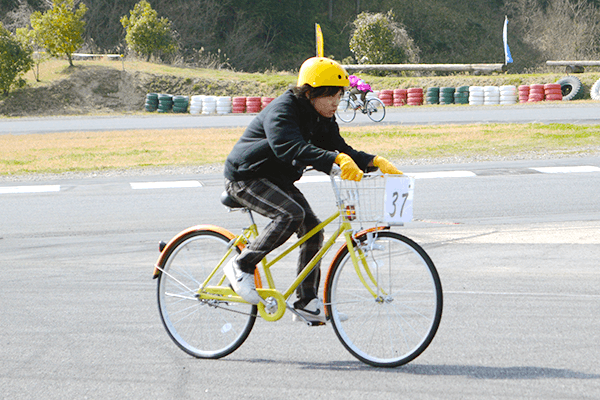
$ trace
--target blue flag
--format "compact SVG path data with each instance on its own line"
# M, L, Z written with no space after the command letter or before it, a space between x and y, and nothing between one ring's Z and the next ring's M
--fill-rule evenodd
M503 40L504 44L505 60L505 64L512 63L513 61L507 41L507 28L508 20L506 15L505 19L503 31Z

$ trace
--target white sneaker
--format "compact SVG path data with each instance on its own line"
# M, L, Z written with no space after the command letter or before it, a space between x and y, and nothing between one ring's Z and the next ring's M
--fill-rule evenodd
M315 298L308 303L304 308L295 308L295 311L299 313L303 317L307 320L312 323L325 324L327 320L325 313L323 304L321 300L317 298ZM347 314L339 313L338 316L341 321L346 321L348 318ZM293 316L293 320L301 322L307 322L294 313Z
M224 273L230 282L233 289L237 294L250 304L256 304L260 303L261 299L260 295L257 293L255 284L254 275L243 271L240 269L235 257L228 262L224 268Z

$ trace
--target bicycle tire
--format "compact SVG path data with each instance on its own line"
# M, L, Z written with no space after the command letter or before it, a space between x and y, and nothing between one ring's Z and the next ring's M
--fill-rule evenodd
M348 123L354 120L356 113L356 109L355 111L353 104L347 99L345 98L340 101L340 103L336 112L337 117L342 121Z
M195 297L200 284L206 279L226 252L230 239L218 232L207 229L201 229L183 234L174 247L164 250L169 252L163 264L157 287L158 304L162 322L170 337L183 351L197 358L217 359L232 353L246 340L256 320L257 306L245 303L207 300L200 300ZM223 277L222 273L213 277L209 283L214 284ZM236 255L241 249L236 248Z
M326 310L338 339L351 354L364 363L378 367L396 367L412 361L426 349L434 338L441 320L443 299L441 283L433 262L422 248L410 239L395 232L381 231L373 234L363 233L357 240L368 261L373 276L372 280L363 273L365 279L377 297L370 293L357 274L346 245L340 250L333 261L326 281L325 296ZM344 313L348 318L340 318Z
M366 113L371 120L375 122L379 122L383 120L386 114L385 106L383 102L376 98L372 98L367 101L365 108L366 108Z

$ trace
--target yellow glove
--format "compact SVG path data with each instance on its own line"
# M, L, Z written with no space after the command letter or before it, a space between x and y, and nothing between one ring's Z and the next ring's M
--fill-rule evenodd
M403 172L399 170L385 158L378 156L376 156L373 160L373 165L379 168L382 173L387 174L399 174L399 175L403 174Z
M351 157L343 153L339 153L334 161L341 167L341 179L348 180L359 181L363 178L363 173Z

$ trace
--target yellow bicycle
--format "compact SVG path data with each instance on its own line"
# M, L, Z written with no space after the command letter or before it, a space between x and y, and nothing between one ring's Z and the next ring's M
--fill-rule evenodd
M390 230L389 222L412 216L412 198L414 180L405 176L366 174L361 182L344 181L332 175L331 180L338 209L319 225L271 260L263 259L255 274L257 290L263 301L257 305L248 304L232 290L223 272L226 262L259 234L251 211L243 208L226 195L220 200L231 209L243 209L249 217L251 224L238 235L215 225L197 225L177 234L168 244L161 243L161 253L154 270L154 277L158 279L158 305L163 324L172 340L186 353L199 358L221 358L235 351L247 338L258 316L267 321L278 321L287 310L295 313L290 298L302 281L333 246L340 236L345 240L333 258L326 276L323 296L326 315L340 341L351 354L363 362L378 367L395 367L409 362L421 354L433 340L441 320L443 299L441 283L434 264L423 248L410 239ZM338 227L321 249L284 292L276 288L271 268L323 228L337 221ZM354 229L353 224L373 221L368 229Z

